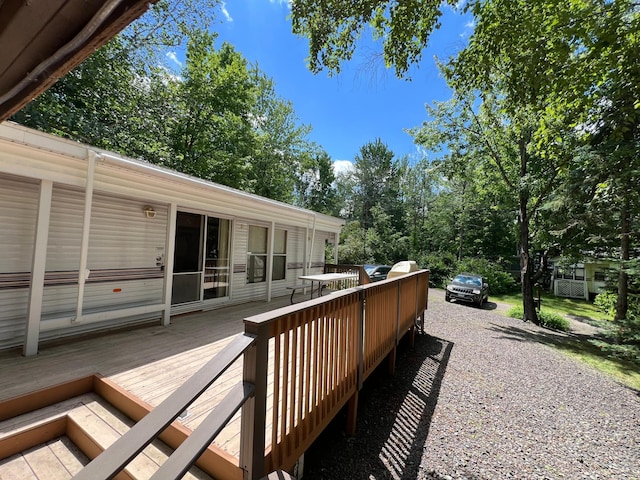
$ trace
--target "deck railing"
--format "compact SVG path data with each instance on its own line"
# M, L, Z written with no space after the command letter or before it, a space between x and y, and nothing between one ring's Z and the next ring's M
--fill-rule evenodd
M299 458L340 410L348 404L347 430L352 434L355 428L358 394L364 380L387 357L392 370L395 365L395 349L400 339L409 331L413 337L415 321L424 315L427 303L428 271L423 270L392 279L350 289L245 319L245 332L257 336L256 354L245 358L245 381L256 385L255 403L249 402L243 407L242 444L240 464L250 478L259 478L266 472L279 469L291 470ZM264 459L256 454L265 451Z
M354 287L359 285L363 285L371 283L370 278L366 272L363 265L337 264L325 264L324 269L324 273L358 273L358 280L354 279L352 283L349 287Z
M241 335L119 440L95 459L74 478L111 479L212 383L239 355L244 355L243 379L231 393L172 455L153 478L176 478L192 465L237 409L241 407L241 441L239 465L245 480L261 479L267 472L292 469L298 459L344 406L348 405L347 431L355 433L358 393L369 374L387 357L390 370L395 367L395 350L400 339L409 331L412 342L416 320L422 318L427 305L428 271L422 270L391 279L345 290L244 319L245 333Z

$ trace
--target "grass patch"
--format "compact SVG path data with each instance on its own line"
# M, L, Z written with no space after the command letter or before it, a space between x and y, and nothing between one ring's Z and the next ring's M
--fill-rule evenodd
M561 315L570 315L587 318L603 322L608 320L607 315L590 302L584 300L567 298L561 297L557 297L547 293L542 293L541 298L542 310ZM513 305L522 305L522 297L520 293L512 294L490 295L491 299L498 302Z

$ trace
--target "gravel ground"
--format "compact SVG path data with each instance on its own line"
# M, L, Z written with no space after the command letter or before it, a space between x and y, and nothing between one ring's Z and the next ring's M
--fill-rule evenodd
M343 432L345 418L339 415L305 455L304 476L305 480L324 479L470 479L640 479L640 393L617 383L605 375L571 359L548 345L561 343L571 337L593 335L593 327L573 320L570 334L552 332L496 313L502 307L491 302L481 309L465 305L445 303L442 291L431 290L425 335L417 336L415 348L401 344L395 375L390 375L381 367L367 381L361 393L356 437L346 437Z

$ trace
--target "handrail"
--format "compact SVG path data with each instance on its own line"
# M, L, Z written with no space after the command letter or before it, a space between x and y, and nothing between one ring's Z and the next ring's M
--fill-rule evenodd
M182 478L184 475L240 408L254 393L254 385L244 382L236 385L225 397L222 402L213 409L205 419L169 457L165 463L153 474L150 480L161 480Z
M256 342L255 336L245 333L238 335L214 357L160 404L155 408L108 448L93 460L74 476L73 480L87 480L112 479L136 456L148 445L219 377L250 347Z

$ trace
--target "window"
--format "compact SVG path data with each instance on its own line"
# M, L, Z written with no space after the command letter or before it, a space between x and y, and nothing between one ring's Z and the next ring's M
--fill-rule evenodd
M601 271L597 271L595 272L594 273L594 280L599 282L603 282L607 281L607 277L605 272Z
M247 255L247 283L258 283L266 281L267 249L267 228L256 226L249 226L248 250Z
M577 266L579 267L575 267L574 272L574 276L575 280L584 280L585 276L585 271L584 267L583 267Z
M286 273L286 259L287 237L287 232L284 230L280 230L276 229L274 233L273 263L272 280L284 280Z

